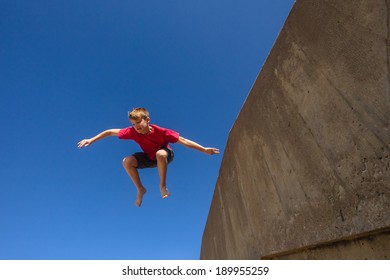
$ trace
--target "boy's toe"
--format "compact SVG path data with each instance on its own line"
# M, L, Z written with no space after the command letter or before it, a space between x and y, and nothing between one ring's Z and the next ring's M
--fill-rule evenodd
M160 188L161 195L163 199L169 197L170 195L170 194L167 188L166 187L164 188Z

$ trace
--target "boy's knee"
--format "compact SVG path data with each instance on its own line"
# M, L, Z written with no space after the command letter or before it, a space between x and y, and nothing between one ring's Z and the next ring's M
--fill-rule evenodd
M136 168L138 164L137 159L133 156L128 156L123 159L123 164L124 168L128 167L132 167Z
M166 159L168 157L168 153L164 150L160 150L156 152L156 158L157 160L162 159Z

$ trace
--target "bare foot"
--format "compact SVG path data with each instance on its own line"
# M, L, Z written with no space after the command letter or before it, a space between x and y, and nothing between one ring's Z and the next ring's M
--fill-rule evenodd
M148 191L144 188L140 191L138 191L137 196L135 203L136 206L139 207L141 206L143 198L143 195Z
M162 198L164 199L170 196L170 194L167 188L166 187L165 185L164 187L160 187L160 190Z

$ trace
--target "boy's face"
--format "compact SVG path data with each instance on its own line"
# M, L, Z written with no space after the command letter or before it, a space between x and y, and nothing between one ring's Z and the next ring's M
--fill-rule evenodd
M145 118L147 119L141 118L136 120L130 119L130 121L137 132L142 134L146 134L150 132L149 121L150 123L150 118Z

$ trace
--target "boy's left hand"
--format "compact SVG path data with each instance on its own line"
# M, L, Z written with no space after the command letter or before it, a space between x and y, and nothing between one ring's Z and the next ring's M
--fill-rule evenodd
M219 152L220 154L219 149L215 148L205 148L205 153L209 155L219 154Z

